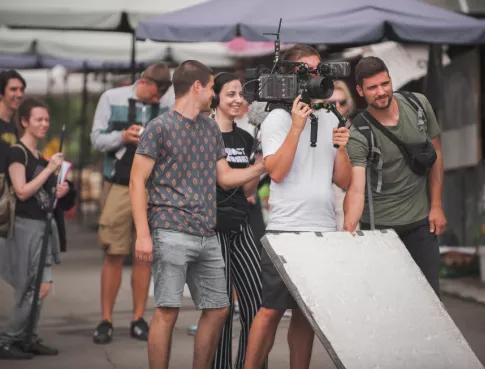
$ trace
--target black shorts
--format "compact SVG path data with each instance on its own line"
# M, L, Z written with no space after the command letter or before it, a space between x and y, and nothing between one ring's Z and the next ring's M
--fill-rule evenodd
M285 310L298 308L297 304L271 260L265 249L263 247L262 252L261 264L262 274L262 307L270 309Z

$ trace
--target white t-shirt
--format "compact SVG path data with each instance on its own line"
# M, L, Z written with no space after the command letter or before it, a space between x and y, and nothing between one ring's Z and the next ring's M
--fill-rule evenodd
M310 147L310 140L311 124L309 118L301 135L291 170L281 183L271 182L269 203L270 209L267 230L282 231L316 231L321 232L336 231L336 224L332 183L333 173L336 151L332 143L332 129L338 126L338 119L332 114L323 109L314 113L318 118L318 126L317 147ZM275 109L267 116L262 125L262 145L264 157L275 154L284 142L292 124L291 114L281 109Z

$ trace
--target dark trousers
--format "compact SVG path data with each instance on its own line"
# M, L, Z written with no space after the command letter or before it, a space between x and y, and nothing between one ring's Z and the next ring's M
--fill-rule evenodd
M376 229L386 229L393 228L398 235L403 243L437 295L440 296L439 277L440 260L439 245L436 234L430 232L430 228L428 218L407 225L399 226L392 226L376 225ZM361 230L370 230L370 225L366 223L361 223Z

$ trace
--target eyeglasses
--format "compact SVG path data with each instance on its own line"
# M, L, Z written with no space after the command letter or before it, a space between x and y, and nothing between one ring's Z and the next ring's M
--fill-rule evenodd
M347 104L347 100L345 99L343 100L329 100L329 104L330 103L337 105L344 106Z

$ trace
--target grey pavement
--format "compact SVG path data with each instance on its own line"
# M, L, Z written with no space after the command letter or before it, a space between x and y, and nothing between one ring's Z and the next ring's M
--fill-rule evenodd
M0 361L0 369L81 369L88 368L111 369L127 369L148 368L146 343L130 338L129 333L132 306L130 284L130 267L124 267L123 280L114 313L114 341L108 345L95 345L92 341L92 333L100 318L99 314L100 272L102 261L102 254L97 245L96 234L92 231L75 224L68 224L68 252L63 255L63 263L55 268L53 293L46 299L41 320L39 333L46 343L60 349L60 355L56 357L38 357L29 361ZM447 295L443 299L446 308L480 360L485 364L485 305ZM183 305L174 332L170 368L179 369L191 368L193 345L193 337L186 333L187 327L195 323L199 315L189 297L184 297ZM270 368L289 368L289 360L286 337L289 321L285 318L280 325L273 350L270 355ZM13 303L13 293L9 286L0 280L0 325L4 324ZM316 339L310 368L336 368L320 342ZM149 298L146 320L150 321L153 310L153 299ZM239 323L235 324L233 345L236 352Z

